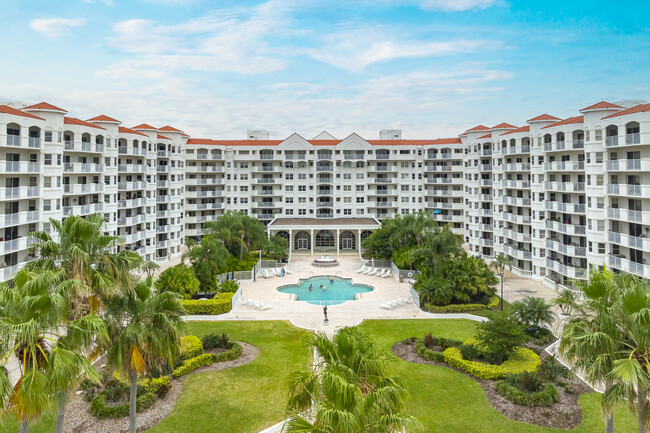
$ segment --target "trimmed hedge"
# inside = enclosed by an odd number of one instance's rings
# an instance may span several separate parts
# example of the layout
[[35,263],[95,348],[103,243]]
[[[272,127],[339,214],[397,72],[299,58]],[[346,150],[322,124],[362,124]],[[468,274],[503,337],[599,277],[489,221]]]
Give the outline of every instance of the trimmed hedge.
[[203,345],[201,340],[197,336],[189,335],[181,338],[180,355],[183,360],[191,359],[200,355],[203,354]]
[[559,400],[558,391],[552,383],[546,383],[543,390],[538,392],[528,393],[524,392],[517,388],[507,383],[504,380],[496,381],[495,388],[496,392],[508,400],[518,405],[530,407],[550,406]]
[[[130,408],[130,403],[128,402],[118,406],[109,406],[106,402],[106,395],[107,391],[102,391],[91,401],[90,409],[92,414],[99,419],[112,418],[119,418],[129,416]],[[137,412],[141,412],[152,406],[155,401],[156,397],[153,392],[146,392],[139,396],[136,401],[136,408]]]
[[432,312],[439,313],[457,313],[468,312],[487,309],[490,310],[496,310],[499,305],[499,300],[498,296],[492,296],[488,304],[452,304],[443,306],[439,306],[435,305],[429,303],[425,304],[425,309]]
[[230,349],[229,349],[217,355],[215,354],[210,354],[206,353],[190,359],[186,360],[183,365],[172,371],[172,375],[174,378],[178,378],[187,374],[202,366],[210,365],[213,363],[236,359],[242,354],[242,348],[239,344],[232,342]]
[[[526,372],[537,372],[541,363],[539,355],[529,349],[518,347],[508,359],[500,365],[493,365],[480,362],[464,360],[462,356],[459,348],[452,347],[447,349],[443,353],[445,362],[458,369],[466,372],[477,378],[490,380],[501,379],[507,374],[516,374]],[[468,340],[464,344],[474,344],[474,340]]]
[[[441,363],[445,361],[444,358],[443,352],[434,351],[426,347],[423,339],[415,339],[415,350],[418,355],[419,356],[427,360]],[[444,348],[455,347],[462,345],[462,342],[458,340],[447,339],[438,337],[434,337],[434,343]]]
[[217,315],[226,313],[232,310],[232,298],[235,293],[221,293],[216,295],[213,299],[203,300],[182,300],[181,302],[185,310],[188,315]]
[[171,378],[170,376],[164,376],[157,378],[146,379],[141,383],[147,391],[155,394],[159,397],[163,397],[172,387]]

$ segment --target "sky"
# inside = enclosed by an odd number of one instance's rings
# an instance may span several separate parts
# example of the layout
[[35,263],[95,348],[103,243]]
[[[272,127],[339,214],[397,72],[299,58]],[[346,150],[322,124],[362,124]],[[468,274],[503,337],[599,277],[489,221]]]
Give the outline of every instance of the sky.
[[223,1],[191,0],[2,0],[0,41],[4,52],[0,76],[0,101],[48,102],[68,110],[70,116],[86,119],[103,113],[118,119],[127,127],[145,122],[157,126],[169,124],[195,137],[243,140],[248,129],[266,129],[275,140],[296,132],[309,139],[325,129],[339,139],[355,132],[368,139],[377,139],[381,129],[402,129],[404,138],[453,137],[478,124],[492,126],[505,121],[518,126],[545,112],[562,118],[576,115],[578,110],[598,101],[650,100],[650,1],[555,0],[372,0],[338,1],[311,0]]

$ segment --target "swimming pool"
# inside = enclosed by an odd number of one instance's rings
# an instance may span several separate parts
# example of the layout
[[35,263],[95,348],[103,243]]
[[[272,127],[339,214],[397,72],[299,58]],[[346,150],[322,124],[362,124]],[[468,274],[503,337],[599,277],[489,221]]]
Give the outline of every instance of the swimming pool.
[[[355,299],[355,293],[365,293],[373,291],[373,287],[360,284],[353,284],[351,279],[337,277],[323,276],[319,276],[299,280],[299,284],[288,285],[279,287],[277,290],[282,293],[289,293],[298,295],[296,300],[306,302],[317,305],[334,305]],[[326,289],[319,288],[322,284]],[[308,290],[311,284],[312,290]],[[331,277],[334,281],[330,282]]]

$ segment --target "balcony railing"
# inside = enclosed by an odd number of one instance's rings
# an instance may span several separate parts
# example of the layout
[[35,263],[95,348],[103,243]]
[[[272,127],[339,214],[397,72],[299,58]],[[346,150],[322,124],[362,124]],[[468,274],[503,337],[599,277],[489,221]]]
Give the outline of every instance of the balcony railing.
[[7,142],[6,140],[7,146],[17,147],[20,147],[21,145],[20,135],[7,135]]
[[619,208],[607,208],[608,218],[613,219],[634,223],[650,225],[650,211],[641,211]]
[[38,162],[18,161],[5,161],[4,165],[7,173],[38,173],[40,170],[40,165]]

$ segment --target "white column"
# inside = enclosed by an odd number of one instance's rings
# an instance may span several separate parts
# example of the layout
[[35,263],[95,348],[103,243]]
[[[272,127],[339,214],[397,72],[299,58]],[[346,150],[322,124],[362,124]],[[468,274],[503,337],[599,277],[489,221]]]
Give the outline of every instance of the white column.
[[311,254],[313,257],[314,253],[314,245],[315,241],[314,236],[314,230],[312,229],[309,231],[311,232],[310,237]]
[[361,252],[361,238],[360,240],[361,229],[358,229],[357,240],[357,244],[359,255]]
[[336,237],[335,241],[337,250],[337,257],[340,253],[340,248],[339,233],[339,229],[336,229]]
[[293,240],[292,229],[289,229],[289,253],[291,254],[293,251]]

